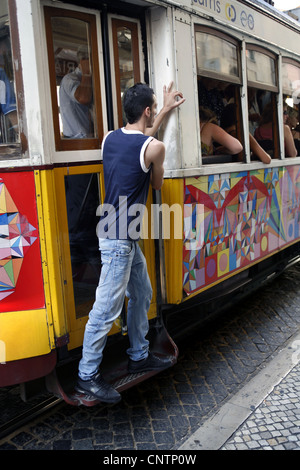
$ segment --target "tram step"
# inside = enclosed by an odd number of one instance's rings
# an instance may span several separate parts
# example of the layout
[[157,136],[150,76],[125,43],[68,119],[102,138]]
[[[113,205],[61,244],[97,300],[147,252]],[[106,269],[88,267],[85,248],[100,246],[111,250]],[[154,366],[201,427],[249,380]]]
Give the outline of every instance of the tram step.
[[[121,392],[133,386],[138,384],[140,382],[145,380],[158,373],[158,371],[153,371],[149,372],[135,374],[129,374],[124,377],[116,382],[111,385],[118,391]],[[101,401],[90,395],[86,394],[80,393],[75,390],[63,398],[67,403],[72,405],[77,406],[83,405],[89,407],[97,405],[101,403]]]
[[[79,393],[74,389],[77,378],[78,361],[74,361],[66,367],[58,367],[51,372],[46,378],[46,384],[48,391],[61,398],[67,403],[74,406],[95,406],[101,402],[88,394]],[[114,347],[113,350],[118,354],[108,354],[108,360],[102,363],[101,368],[104,379],[114,387],[119,393],[155,375],[162,371],[150,371],[139,373],[129,374],[127,369],[128,359],[126,352],[126,348],[118,348]],[[164,326],[161,324],[152,328],[152,333],[150,343],[152,351],[161,358],[170,359],[173,366],[177,361],[178,350],[175,344],[168,334]]]
[[[78,406],[82,405],[90,407],[101,403],[101,401],[92,396],[88,394],[79,393],[72,387],[71,391],[68,391],[69,387],[67,385],[66,389],[61,383],[58,377],[56,370],[55,369],[52,373],[47,376],[46,381],[47,385],[47,389],[53,393],[56,396],[61,398],[67,403],[74,406]],[[143,373],[127,374],[125,375],[111,385],[118,391],[121,392],[155,375],[161,371],[149,371]],[[174,356],[172,363],[173,366],[176,363],[176,359]]]

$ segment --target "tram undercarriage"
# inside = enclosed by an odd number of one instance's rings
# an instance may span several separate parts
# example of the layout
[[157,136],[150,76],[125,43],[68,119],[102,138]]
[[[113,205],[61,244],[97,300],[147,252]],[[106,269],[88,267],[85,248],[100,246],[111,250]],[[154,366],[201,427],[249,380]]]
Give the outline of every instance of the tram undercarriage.
[[[101,148],[104,136],[110,131],[126,126],[121,97],[134,83],[145,82],[154,90],[159,110],[164,107],[165,88],[171,81],[186,101],[172,111],[159,127],[155,137],[165,144],[164,179],[158,201],[150,191],[147,208],[158,203],[167,207],[168,225],[164,223],[165,236],[147,236],[140,244],[146,259],[153,295],[148,314],[151,346],[156,353],[171,357],[174,365],[178,356],[177,341],[225,311],[229,314],[234,305],[300,258],[300,203],[299,106],[300,60],[299,23],[264,2],[244,0],[218,0],[218,9],[212,8],[212,3],[186,0],[127,0],[121,1],[85,0],[1,0],[0,11],[0,375],[0,386],[20,385],[25,400],[42,387],[75,405],[94,405],[95,401],[72,393],[88,315],[94,301],[101,265],[96,226],[98,221],[96,209],[105,201],[105,183]],[[105,377],[121,391],[154,374],[131,376],[127,373],[126,313],[113,323],[103,363]],[[232,152],[214,139],[203,141],[205,126],[212,123],[240,143]],[[261,124],[268,127],[261,140],[267,159],[262,159],[250,144]],[[220,126],[226,106],[233,106],[231,126]],[[201,107],[208,107],[213,116],[209,124],[200,115]],[[75,109],[80,111],[79,130],[74,122]],[[149,210],[144,220],[149,230],[152,222]],[[270,120],[263,123],[264,109],[269,108]],[[82,88],[89,91],[82,102]]]
[[[201,329],[224,315],[230,315],[230,311],[255,291],[272,280],[294,264],[300,262],[300,242],[282,251],[208,290],[197,296],[178,305],[162,305],[160,316],[150,321],[149,338],[150,350],[159,356],[171,358],[174,366],[177,361],[179,351],[176,343],[182,341],[190,335],[196,334],[195,330],[201,335]],[[81,356],[81,348],[68,352],[66,346],[57,350],[57,363],[54,368],[45,378],[22,384],[21,389],[21,395],[24,400],[30,399],[34,395],[44,390],[62,399],[72,406],[94,406],[101,403],[90,396],[77,394],[74,390],[77,377],[78,363]],[[106,381],[113,385],[116,390],[122,392],[157,374],[157,371],[135,374],[129,374],[127,370],[128,357],[126,351],[129,345],[127,336],[120,334],[109,337],[101,368],[101,372]]]

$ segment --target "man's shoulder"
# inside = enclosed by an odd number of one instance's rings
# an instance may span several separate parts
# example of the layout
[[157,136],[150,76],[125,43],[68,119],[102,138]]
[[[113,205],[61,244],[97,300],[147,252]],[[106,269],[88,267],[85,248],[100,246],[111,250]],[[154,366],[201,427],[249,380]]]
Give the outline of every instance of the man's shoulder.
[[159,151],[165,148],[165,146],[163,142],[156,139],[157,138],[152,138],[150,142],[149,143],[149,148],[153,149],[153,151]]
[[164,158],[165,152],[165,147],[164,143],[154,138],[153,138],[148,145],[146,151],[146,158],[150,160],[152,162],[158,159]]

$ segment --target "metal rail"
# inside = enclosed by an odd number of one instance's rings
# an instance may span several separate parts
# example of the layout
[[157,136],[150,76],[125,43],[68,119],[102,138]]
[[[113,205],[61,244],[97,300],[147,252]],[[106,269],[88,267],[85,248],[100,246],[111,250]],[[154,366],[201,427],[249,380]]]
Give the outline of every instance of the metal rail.
[[61,398],[51,397],[36,405],[32,408],[23,413],[4,424],[0,426],[0,439],[2,439],[15,431],[22,426],[28,423],[37,417],[43,414],[63,401]]

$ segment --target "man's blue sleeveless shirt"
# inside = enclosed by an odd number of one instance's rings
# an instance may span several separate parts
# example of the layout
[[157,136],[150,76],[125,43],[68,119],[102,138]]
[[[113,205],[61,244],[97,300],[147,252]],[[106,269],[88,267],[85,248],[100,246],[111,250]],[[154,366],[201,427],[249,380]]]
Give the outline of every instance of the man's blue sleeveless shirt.
[[150,169],[146,168],[144,160],[144,154],[148,145],[153,138],[145,135],[139,131],[130,131],[123,128],[110,132],[105,138],[102,145],[102,154],[104,170],[105,196],[104,203],[101,208],[101,215],[97,230],[99,238],[121,239],[138,240],[140,235],[140,225],[147,199],[150,181]]

